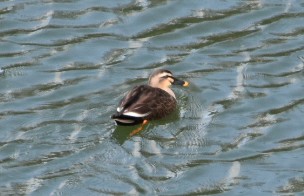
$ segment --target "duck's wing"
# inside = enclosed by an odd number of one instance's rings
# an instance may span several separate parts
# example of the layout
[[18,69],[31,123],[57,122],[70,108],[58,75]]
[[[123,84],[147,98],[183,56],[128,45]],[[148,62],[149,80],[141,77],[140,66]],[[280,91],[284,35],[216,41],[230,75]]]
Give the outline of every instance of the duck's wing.
[[147,119],[149,120],[154,119],[158,119],[166,116],[172,112],[176,107],[176,102],[175,98],[165,91],[159,88],[154,88],[149,86],[150,88],[151,89],[146,89],[145,95],[142,99],[142,104],[139,105],[146,109],[143,110],[149,111],[149,113],[146,118]]
[[117,113],[113,115],[112,116],[112,120],[113,119],[118,123],[116,124],[125,125],[133,125],[142,123],[145,118],[151,113],[150,108],[145,105],[147,98],[149,95],[152,87],[151,87],[147,85],[142,85],[140,86],[135,87],[129,92],[128,92],[126,96],[121,100],[119,105],[117,109]]
[[136,87],[129,92],[121,101],[117,109],[117,113],[111,117],[117,121],[122,122],[125,124],[137,124],[141,122],[146,119],[150,120],[151,119],[157,119],[169,114],[174,108],[175,110],[176,102],[173,97],[163,90],[146,85],[142,85]]
[[121,101],[117,110],[118,113],[123,113],[125,114],[129,112],[134,112],[138,113],[137,116],[145,116],[146,113],[150,111],[147,110],[149,109],[144,107],[149,96],[151,96],[152,87],[151,87],[147,85],[139,85],[141,86],[134,87]]

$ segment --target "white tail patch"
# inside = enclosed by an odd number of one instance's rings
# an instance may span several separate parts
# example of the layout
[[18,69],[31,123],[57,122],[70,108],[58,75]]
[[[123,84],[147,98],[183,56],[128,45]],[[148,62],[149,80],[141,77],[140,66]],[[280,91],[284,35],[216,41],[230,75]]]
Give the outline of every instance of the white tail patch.
[[124,112],[126,113],[122,113],[127,116],[138,117],[144,117],[150,114],[152,112],[148,112],[144,114],[142,114],[134,112]]

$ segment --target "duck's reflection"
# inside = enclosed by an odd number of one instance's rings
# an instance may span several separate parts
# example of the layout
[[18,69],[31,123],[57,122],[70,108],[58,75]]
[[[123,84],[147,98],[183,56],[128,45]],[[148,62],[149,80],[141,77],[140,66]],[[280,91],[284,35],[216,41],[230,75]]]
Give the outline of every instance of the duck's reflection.
[[[141,128],[141,125],[137,125],[139,126],[117,126],[114,131],[112,135],[112,139],[113,139],[121,145],[127,140],[131,137],[135,135],[133,131]],[[139,131],[141,132],[146,130],[143,129]],[[138,134],[139,132],[138,133],[135,134]]]

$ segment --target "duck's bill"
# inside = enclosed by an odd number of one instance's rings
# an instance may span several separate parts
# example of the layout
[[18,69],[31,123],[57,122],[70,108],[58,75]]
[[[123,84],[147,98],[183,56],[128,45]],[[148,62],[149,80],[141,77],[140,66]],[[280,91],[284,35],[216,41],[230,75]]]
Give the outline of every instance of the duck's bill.
[[175,78],[174,79],[173,85],[178,85],[186,87],[189,86],[189,82]]

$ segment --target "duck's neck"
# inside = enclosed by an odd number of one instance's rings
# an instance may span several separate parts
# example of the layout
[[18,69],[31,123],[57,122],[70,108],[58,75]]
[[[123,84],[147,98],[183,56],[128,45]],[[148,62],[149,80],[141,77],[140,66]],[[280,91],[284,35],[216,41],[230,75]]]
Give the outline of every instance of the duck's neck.
[[157,88],[159,88],[165,91],[171,95],[172,97],[176,98],[174,93],[170,87],[168,86],[162,85],[158,83],[157,82],[157,86],[155,83],[151,82],[149,85],[152,87]]
[[174,92],[170,89],[172,88],[167,88],[169,87],[165,88],[160,88],[163,90],[170,94],[170,95],[176,99]]

